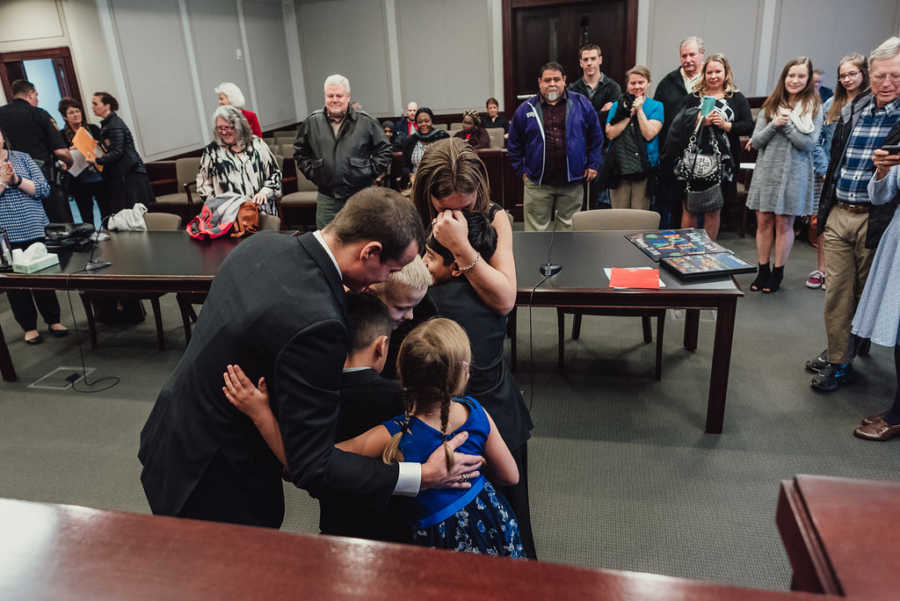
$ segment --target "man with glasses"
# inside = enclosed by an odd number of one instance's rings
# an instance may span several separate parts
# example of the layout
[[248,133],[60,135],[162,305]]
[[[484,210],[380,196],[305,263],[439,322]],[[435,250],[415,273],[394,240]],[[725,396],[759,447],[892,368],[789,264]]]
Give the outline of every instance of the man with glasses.
[[860,341],[850,334],[850,324],[863,289],[878,241],[891,219],[898,201],[873,207],[868,196],[867,186],[875,170],[872,153],[886,144],[898,144],[900,138],[900,37],[891,37],[871,53],[868,59],[871,91],[858,97],[844,108],[835,130],[831,151],[831,159],[819,206],[818,223],[824,225],[823,241],[825,254],[827,287],[824,313],[828,350],[807,363],[808,368],[819,373],[812,378],[811,386],[817,390],[829,393],[852,378],[852,361]]

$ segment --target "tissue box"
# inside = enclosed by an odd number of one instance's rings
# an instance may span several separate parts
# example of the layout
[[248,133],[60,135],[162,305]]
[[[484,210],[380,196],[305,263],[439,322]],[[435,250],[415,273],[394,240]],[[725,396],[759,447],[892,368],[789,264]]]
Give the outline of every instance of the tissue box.
[[57,254],[47,254],[31,260],[19,263],[14,261],[13,264],[13,271],[17,273],[23,273],[28,274],[36,272],[51,266],[59,264],[59,260]]

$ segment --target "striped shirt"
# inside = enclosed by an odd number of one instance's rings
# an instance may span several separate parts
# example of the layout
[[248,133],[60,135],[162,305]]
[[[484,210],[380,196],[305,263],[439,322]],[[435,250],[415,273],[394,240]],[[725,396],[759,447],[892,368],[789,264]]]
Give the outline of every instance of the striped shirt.
[[836,188],[836,199],[849,204],[870,204],[867,186],[875,170],[872,158],[874,150],[878,149],[894,125],[900,122],[900,99],[896,99],[879,109],[872,98],[867,106],[863,107],[858,121],[850,135]]
[[18,178],[23,178],[34,181],[36,196],[29,196],[20,189],[6,187],[0,195],[0,226],[6,230],[9,241],[15,243],[45,238],[44,228],[49,222],[41,199],[49,197],[50,187],[45,177],[32,158],[26,153],[10,150],[8,152],[9,160]]

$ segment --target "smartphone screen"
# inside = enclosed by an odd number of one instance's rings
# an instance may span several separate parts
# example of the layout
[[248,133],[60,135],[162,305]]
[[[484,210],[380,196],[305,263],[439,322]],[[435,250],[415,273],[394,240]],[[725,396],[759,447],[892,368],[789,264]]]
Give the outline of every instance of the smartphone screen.
[[716,102],[716,98],[711,96],[703,96],[700,112],[701,116],[705,117],[711,113],[715,106]]

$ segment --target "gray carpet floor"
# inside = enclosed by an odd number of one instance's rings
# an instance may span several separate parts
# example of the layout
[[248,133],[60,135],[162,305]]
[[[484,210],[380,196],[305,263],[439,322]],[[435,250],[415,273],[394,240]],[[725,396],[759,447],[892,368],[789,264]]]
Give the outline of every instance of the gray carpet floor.
[[[581,339],[566,341],[567,368],[564,374],[556,369],[556,314],[552,309],[519,310],[519,379],[531,404],[535,427],[529,448],[532,513],[539,556],[544,560],[581,566],[643,571],[759,588],[787,590],[791,572],[774,521],[779,482],[799,473],[900,480],[900,442],[868,443],[851,437],[859,418],[884,409],[895,391],[892,351],[874,346],[870,357],[857,360],[858,381],[828,396],[813,392],[802,364],[824,347],[822,316],[823,292],[805,289],[804,281],[816,258],[810,246],[798,242],[787,268],[784,288],[773,296],[749,292],[739,301],[724,431],[720,436],[703,434],[715,315],[703,312],[699,350],[691,354],[681,347],[683,314],[668,312],[662,382],[653,379],[654,345],[643,345],[638,318],[585,317]],[[139,483],[138,435],[159,389],[179,359],[184,342],[176,303],[171,295],[162,299],[168,351],[157,351],[152,318],[133,328],[101,328],[98,349],[90,351],[85,336],[50,340],[38,347],[25,346],[4,295],[0,300],[0,323],[20,376],[18,383],[0,383],[0,496],[147,513],[149,509]],[[59,366],[80,366],[79,339],[84,342],[85,360],[96,376],[117,376],[121,381],[113,389],[93,394],[30,388],[32,383]],[[311,533],[317,531],[318,506],[306,493],[287,485],[285,531]],[[753,239],[724,234],[722,242],[752,262],[755,255]],[[66,324],[73,325],[65,293],[59,294]],[[76,319],[83,328],[84,318],[77,295],[72,296]],[[753,276],[738,278],[745,291]],[[529,339],[533,339],[533,362],[529,361]]]

